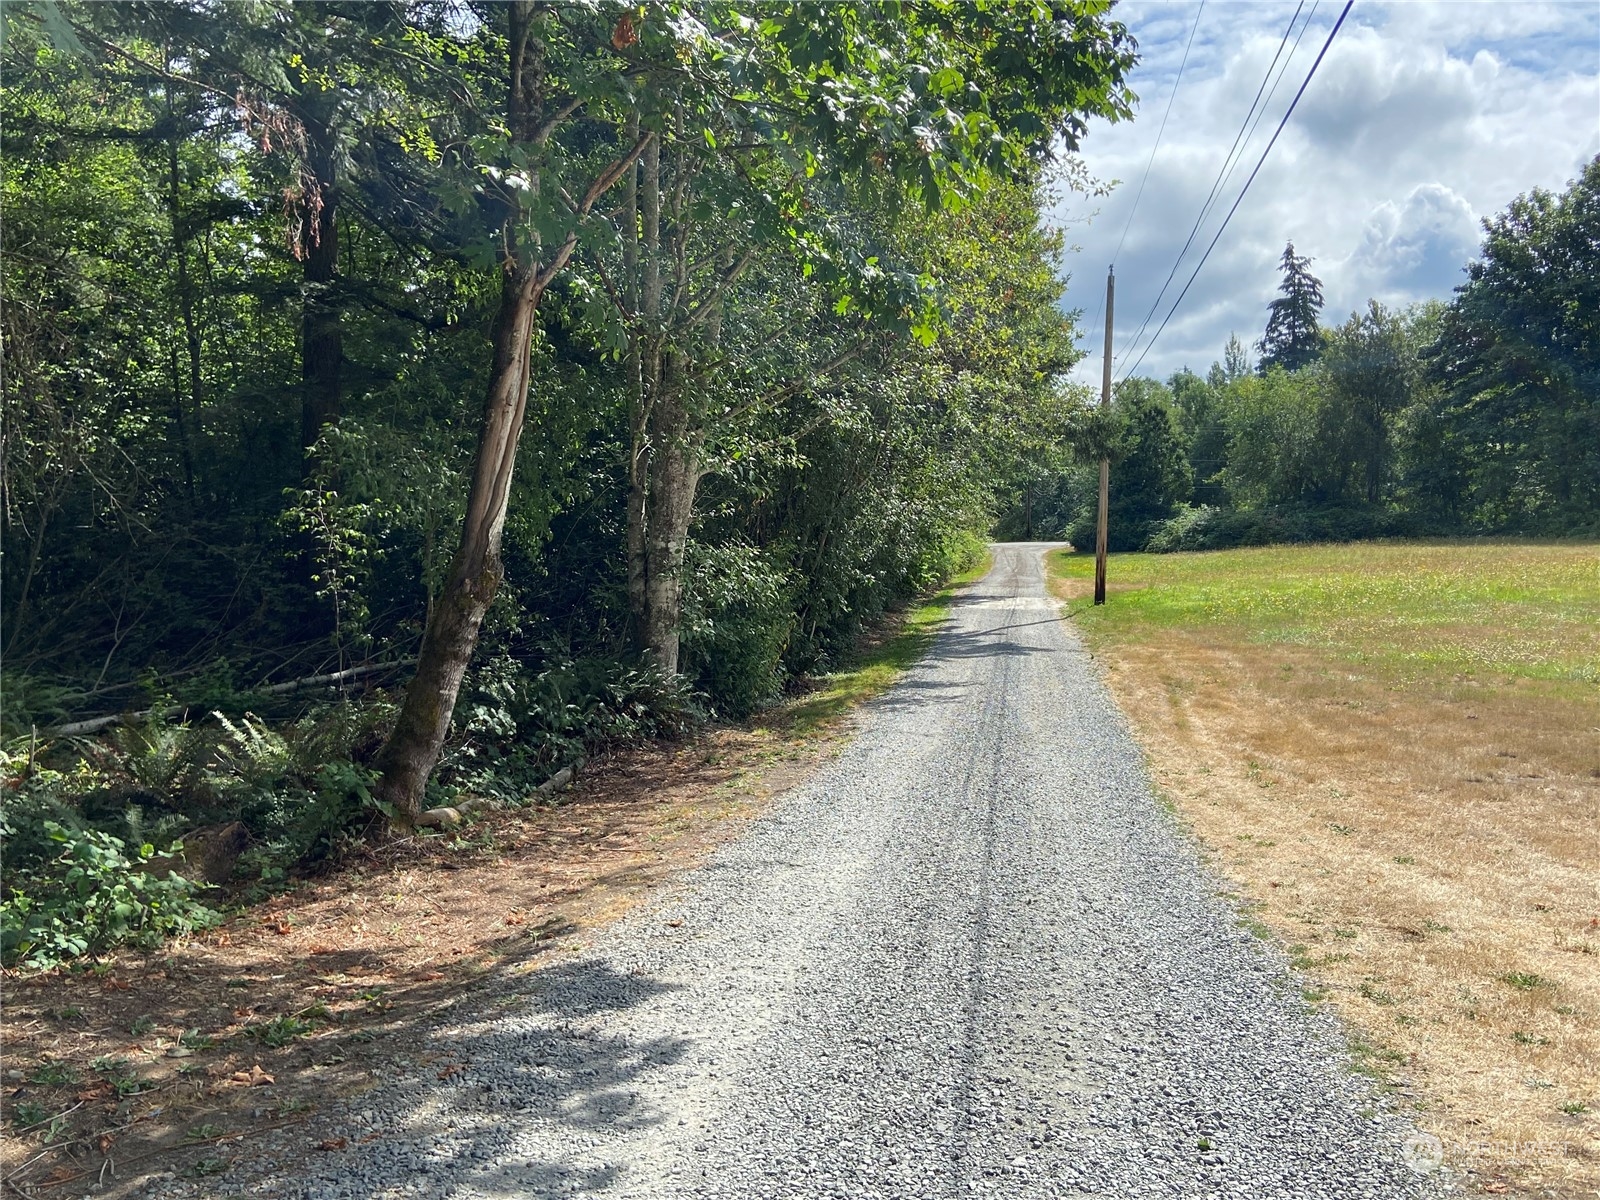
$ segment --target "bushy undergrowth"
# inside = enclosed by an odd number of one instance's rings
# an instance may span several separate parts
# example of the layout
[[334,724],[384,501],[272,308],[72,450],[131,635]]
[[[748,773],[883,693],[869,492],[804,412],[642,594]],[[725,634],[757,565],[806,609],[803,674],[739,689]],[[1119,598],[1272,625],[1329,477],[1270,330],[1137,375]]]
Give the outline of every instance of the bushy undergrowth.
[[461,734],[449,747],[430,786],[430,803],[465,791],[513,802],[561,768],[608,746],[686,733],[704,718],[698,700],[683,680],[669,677],[648,663],[628,663],[598,658],[562,660],[534,673],[509,653],[492,657],[472,673],[456,715]]
[[1213,506],[1182,506],[1173,517],[1154,525],[1142,549],[1161,553],[1289,543],[1342,542],[1388,537],[1418,536],[1426,532],[1415,516],[1373,507],[1280,507],[1232,511]]
[[0,906],[0,960],[37,969],[50,968],[84,955],[98,955],[124,943],[150,948],[167,937],[209,927],[221,918],[197,898],[206,889],[171,870],[174,854],[158,854],[149,842],[132,849],[121,839],[94,829],[73,830],[46,819],[40,829],[59,852],[34,866],[11,870]]
[[[394,714],[393,702],[379,696],[321,707],[296,719],[273,723],[248,715],[169,724],[158,720],[113,729],[98,738],[39,743],[27,738],[0,759],[3,789],[4,877],[0,892],[4,964],[42,968],[204,927],[216,914],[198,898],[205,888],[172,871],[186,834],[240,823],[248,842],[234,871],[236,883],[259,886],[335,857],[384,817],[373,798],[373,760]],[[701,707],[687,686],[650,667],[599,659],[555,662],[538,670],[504,653],[475,670],[457,711],[456,729],[431,788],[430,801],[443,803],[469,792],[516,804],[557,770],[608,745],[682,733],[701,719]]]
[[789,575],[756,547],[739,541],[716,546],[691,545],[681,645],[686,667],[719,710],[731,716],[744,716],[779,697],[786,678],[782,660],[797,621]]

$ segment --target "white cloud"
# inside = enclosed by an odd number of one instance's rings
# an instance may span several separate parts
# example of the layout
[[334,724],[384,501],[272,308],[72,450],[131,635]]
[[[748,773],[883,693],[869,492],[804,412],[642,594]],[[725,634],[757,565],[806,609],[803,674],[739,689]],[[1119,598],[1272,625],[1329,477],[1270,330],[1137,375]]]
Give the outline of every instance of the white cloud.
[[[1313,257],[1327,297],[1326,319],[1336,320],[1374,296],[1392,305],[1449,293],[1480,242],[1480,221],[1535,186],[1560,190],[1600,148],[1600,4],[1419,3],[1357,5],[1232,222],[1140,371],[1163,376],[1185,363],[1201,370],[1219,355],[1230,331],[1248,342],[1258,337],[1278,281],[1277,263],[1286,240]],[[1121,357],[1165,281],[1279,43],[1294,5],[1210,2],[1204,13],[1158,154],[1149,156],[1198,5],[1127,3],[1114,10],[1140,40],[1143,60],[1132,81],[1142,100],[1135,122],[1091,127],[1082,156],[1095,177],[1123,181],[1108,199],[1065,201],[1057,212],[1081,252],[1069,259],[1068,306],[1084,309],[1084,346],[1096,352],[1078,368],[1085,381],[1098,380],[1099,331],[1089,329],[1103,295],[1104,270],[1118,244],[1117,347]],[[1148,326],[1152,333],[1196,264],[1326,37],[1339,8],[1328,5],[1311,23],[1239,165]],[[1129,213],[1148,162],[1149,177],[1131,225]]]

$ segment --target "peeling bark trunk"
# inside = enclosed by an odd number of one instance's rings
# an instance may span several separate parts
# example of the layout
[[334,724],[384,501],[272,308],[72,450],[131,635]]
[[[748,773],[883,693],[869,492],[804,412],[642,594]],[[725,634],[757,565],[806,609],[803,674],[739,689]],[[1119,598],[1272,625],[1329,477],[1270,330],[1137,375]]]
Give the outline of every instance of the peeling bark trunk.
[[530,373],[533,325],[542,289],[525,271],[506,274],[493,339],[494,365],[487,394],[461,542],[429,620],[420,651],[416,675],[410,684],[395,728],[379,754],[376,798],[392,807],[395,823],[408,829],[421,811],[422,793],[447,737],[455,703],[484,617],[503,577],[500,547],[517,446],[525,416]]
[[[420,812],[425,785],[444,745],[463,677],[474,652],[481,623],[504,575],[500,551],[519,438],[524,424],[531,369],[534,326],[543,292],[566,266],[577,244],[576,224],[559,245],[507,254],[499,312],[492,333],[493,359],[460,543],[425,629],[416,669],[395,727],[378,756],[377,799],[389,807],[394,827],[412,829]],[[507,7],[510,53],[507,108],[510,130],[525,144],[536,145],[549,135],[560,116],[543,125],[544,48],[537,39],[534,21],[540,6],[531,0],[516,0]],[[594,180],[575,208],[580,219],[623,177],[654,138],[639,139]],[[522,215],[508,203],[507,228]],[[538,196],[540,180],[535,172],[531,192]]]

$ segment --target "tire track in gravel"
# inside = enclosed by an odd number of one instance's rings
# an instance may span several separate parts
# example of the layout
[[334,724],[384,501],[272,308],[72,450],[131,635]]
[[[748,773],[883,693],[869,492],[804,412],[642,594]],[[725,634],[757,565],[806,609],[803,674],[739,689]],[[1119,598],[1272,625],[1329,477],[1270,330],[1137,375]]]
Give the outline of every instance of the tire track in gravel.
[[338,1197],[804,1198],[1141,1197],[1383,1198],[1440,1195],[1447,1181],[1411,1171],[1400,1151],[1412,1128],[1348,1068],[1331,1019],[1307,1012],[1280,955],[1245,932],[1194,848],[1158,805],[1128,730],[1044,585],[1040,545],[999,545],[992,573],[964,593],[927,659],[864,712],[858,735],[838,758],[655,904],[630,916],[574,961],[536,973],[470,1021],[433,1031],[430,1048],[467,1066],[443,1081],[429,1068],[395,1084],[381,1105],[341,1115],[327,1132],[371,1143],[248,1184],[251,1194]]

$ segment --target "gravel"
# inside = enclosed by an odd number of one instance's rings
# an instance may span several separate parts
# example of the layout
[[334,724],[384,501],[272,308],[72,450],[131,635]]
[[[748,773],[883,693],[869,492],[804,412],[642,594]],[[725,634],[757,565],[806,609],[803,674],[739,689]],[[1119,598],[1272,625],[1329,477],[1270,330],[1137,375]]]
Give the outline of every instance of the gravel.
[[[1451,1188],[1443,1173],[1414,1171],[1401,1148],[1416,1132],[1351,1066],[1335,1023],[1307,1008],[1280,952],[1249,934],[1194,847],[1156,800],[1139,753],[1089,657],[1044,590],[1040,545],[1000,545],[991,575],[962,594],[931,656],[867,711],[849,748],[700,869],[588,948],[419,1040],[416,1072],[332,1115],[316,1136],[348,1136],[351,1147],[248,1180],[232,1174],[184,1190],[304,1197],[489,1197],[728,1198],[1119,1197],[1383,1198],[1437,1196]],[[466,1066],[441,1081],[441,1060]]]

